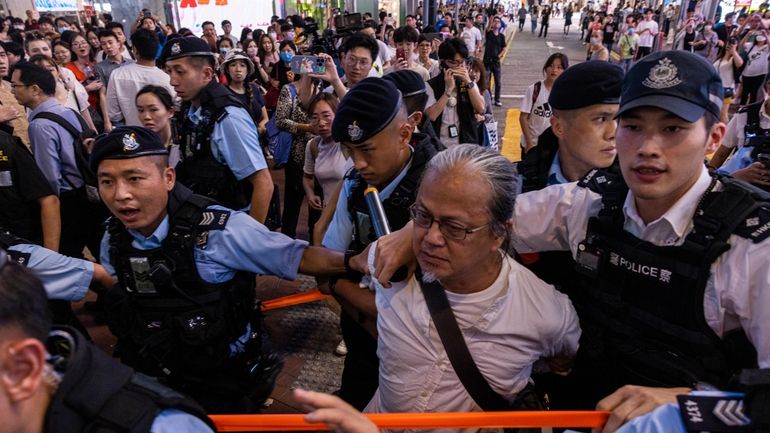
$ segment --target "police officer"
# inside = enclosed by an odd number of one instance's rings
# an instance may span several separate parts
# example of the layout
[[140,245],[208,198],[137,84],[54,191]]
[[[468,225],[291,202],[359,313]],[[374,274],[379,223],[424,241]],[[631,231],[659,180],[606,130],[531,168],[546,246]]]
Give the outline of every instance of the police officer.
[[[522,192],[541,190],[547,186],[567,183],[579,180],[591,170],[597,168],[607,168],[617,172],[617,168],[614,164],[616,154],[615,145],[616,122],[614,117],[618,110],[623,75],[623,70],[618,66],[605,61],[588,61],[573,66],[564,71],[554,83],[548,101],[552,108],[551,126],[538,137],[537,145],[516,165],[521,176]],[[554,285],[561,291],[572,296],[571,287],[576,277],[572,255],[567,251],[541,251],[536,253],[519,254],[520,261],[543,280]],[[582,395],[570,382],[572,378],[561,375],[545,374],[536,377],[535,382],[548,396],[553,409],[566,409],[574,407],[582,400]]]
[[[428,136],[431,145],[438,151],[444,150],[445,148],[439,139],[428,117],[424,112],[428,101],[427,85],[420,75],[420,74],[411,70],[405,69],[392,72],[383,76],[383,79],[387,80],[393,83],[397,89],[401,92],[410,122],[415,126],[415,132],[421,133]],[[417,137],[413,136],[413,142]]]
[[272,194],[273,184],[259,142],[257,129],[247,107],[225,87],[216,81],[215,56],[204,40],[196,37],[181,37],[168,42],[164,47],[162,58],[171,77],[171,83],[180,98],[184,101],[179,140],[182,160],[177,169],[180,183],[190,188],[196,193],[210,197],[228,208],[239,210],[251,205],[250,215],[261,222],[265,221]]
[[[520,252],[570,250],[584,279],[579,282],[579,298],[573,297],[584,334],[573,372],[579,378],[586,403],[599,400],[598,409],[612,412],[603,432],[612,432],[620,425],[707,383],[723,387],[738,369],[770,365],[768,310],[770,306],[770,240],[770,208],[766,194],[731,178],[711,176],[702,161],[706,154],[716,149],[724,135],[725,125],[719,122],[723,88],[718,74],[702,57],[683,51],[662,51],[647,56],[630,70],[623,83],[616,140],[621,177],[602,170],[592,171],[579,182],[552,186],[518,196],[513,219],[513,246]],[[384,282],[401,261],[393,258],[408,255],[409,237],[398,234],[386,252],[380,248],[377,256],[394,262],[378,265],[376,276]]]
[[255,314],[255,273],[270,274],[294,280],[299,272],[332,276],[345,271],[343,253],[316,247],[271,231],[244,213],[217,206],[212,200],[195,194],[176,182],[174,169],[169,167],[167,151],[158,135],[142,127],[120,127],[95,142],[90,164],[98,176],[100,195],[112,214],[103,242],[102,262],[119,283],[107,293],[105,303],[110,326],[118,339],[117,349],[122,361],[145,373],[163,378],[169,385],[190,395],[210,411],[244,412],[258,409],[271,390],[278,366],[274,360],[259,353],[259,323]]
[[5,396],[0,404],[1,431],[14,432],[25,431],[39,433],[46,431],[69,432],[94,431],[118,431],[142,433],[156,433],[178,431],[204,433],[213,432],[213,424],[195,402],[116,362],[102,351],[89,343],[74,329],[63,327],[52,328],[46,305],[46,294],[40,281],[29,271],[9,260],[5,251],[0,248],[0,377],[0,393]]
[[[770,189],[770,106],[767,99],[763,101],[756,102],[743,107],[734,115],[728,124],[724,140],[708,164],[723,174],[729,174],[736,178],[746,181],[765,189]],[[766,94],[770,86],[770,81],[765,81]],[[735,154],[725,162],[725,161],[735,149]]]
[[[426,164],[436,152],[426,135],[413,133],[414,125],[409,120],[401,94],[391,82],[380,78],[366,78],[351,88],[339,104],[332,127],[332,137],[347,149],[356,167],[345,176],[332,220],[322,243],[327,248],[349,250],[349,255],[362,251],[375,237],[363,191],[368,187],[378,188],[391,229],[402,228],[409,220],[409,208],[414,202],[419,181]],[[339,396],[360,410],[368,403],[377,388],[378,376],[377,342],[373,334],[376,324],[376,309],[372,292],[360,289],[357,281],[341,280],[330,283],[330,289],[343,306],[341,321],[342,333],[348,349]]]

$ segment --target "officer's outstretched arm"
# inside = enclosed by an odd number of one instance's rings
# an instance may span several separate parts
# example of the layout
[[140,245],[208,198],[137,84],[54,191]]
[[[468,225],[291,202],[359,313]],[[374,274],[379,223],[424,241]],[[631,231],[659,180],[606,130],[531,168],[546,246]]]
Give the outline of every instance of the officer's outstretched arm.
[[602,430],[594,429],[591,433],[613,433],[624,424],[637,417],[648,413],[662,405],[670,403],[677,404],[676,396],[686,394],[693,391],[689,388],[655,388],[630,385],[626,385],[598,403],[597,410],[611,412],[609,419]]
[[318,276],[327,276],[344,274],[346,270],[344,262],[344,253],[342,252],[321,247],[308,246],[305,250],[302,257],[299,268],[300,273]]
[[[375,271],[374,276],[380,283],[384,287],[390,287],[390,281],[394,274],[401,268],[406,265],[412,271],[416,266],[416,259],[412,247],[413,223],[411,220],[401,229],[379,238],[377,242],[377,249],[375,255]],[[364,262],[367,256],[366,254],[362,254]],[[355,259],[350,262],[355,263]]]

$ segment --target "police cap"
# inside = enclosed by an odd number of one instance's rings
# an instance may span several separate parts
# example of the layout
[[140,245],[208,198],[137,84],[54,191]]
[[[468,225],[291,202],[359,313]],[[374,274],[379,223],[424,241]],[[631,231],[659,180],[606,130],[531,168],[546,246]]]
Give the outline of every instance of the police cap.
[[96,138],[90,158],[90,166],[93,172],[96,173],[100,162],[106,159],[130,159],[144,156],[157,155],[168,155],[168,151],[162,141],[159,135],[153,131],[143,127],[133,126],[122,126],[113,129],[109,134],[103,134]]
[[425,82],[420,74],[414,71],[406,69],[403,69],[384,75],[382,79],[392,82],[401,93],[404,98],[426,93],[427,91]]
[[168,61],[184,57],[195,56],[214,56],[214,54],[206,41],[201,38],[193,36],[186,37],[179,37],[167,42],[162,51],[161,58],[164,63]]
[[392,82],[379,78],[371,77],[363,80],[351,88],[339,103],[332,126],[332,135],[334,140],[341,143],[358,144],[362,143],[379,133],[392,121],[402,106],[402,98],[401,93]]
[[663,109],[689,122],[695,122],[708,111],[719,119],[724,92],[721,79],[715,68],[700,55],[681,50],[655,52],[645,57],[631,68],[624,80],[618,117],[635,108],[647,106]]
[[555,81],[549,95],[548,101],[552,108],[559,110],[573,110],[597,104],[618,104],[620,100],[621,88],[624,74],[622,69],[618,66],[605,61],[587,61],[567,68]]

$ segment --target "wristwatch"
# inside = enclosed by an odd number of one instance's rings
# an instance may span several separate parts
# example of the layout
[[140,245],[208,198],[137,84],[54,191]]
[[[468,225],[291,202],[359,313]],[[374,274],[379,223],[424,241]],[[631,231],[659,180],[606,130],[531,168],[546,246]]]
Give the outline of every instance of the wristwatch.
[[475,81],[473,81],[471,80],[466,86],[469,90],[474,88],[476,85]]

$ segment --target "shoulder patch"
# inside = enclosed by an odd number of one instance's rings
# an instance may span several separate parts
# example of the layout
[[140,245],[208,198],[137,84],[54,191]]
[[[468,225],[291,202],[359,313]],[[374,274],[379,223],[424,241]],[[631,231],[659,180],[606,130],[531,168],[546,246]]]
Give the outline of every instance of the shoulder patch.
[[201,220],[198,225],[198,229],[213,230],[223,230],[225,227],[230,215],[230,211],[215,209],[207,209],[201,213]]
[[770,238],[770,207],[766,206],[762,206],[748,216],[743,223],[738,226],[734,232],[737,235],[749,239],[754,243],[759,243],[769,238]]
[[600,194],[609,190],[610,188],[617,187],[619,183],[622,183],[620,176],[618,174],[602,169],[593,169],[578,182],[578,186],[586,188]]
[[10,260],[22,266],[27,267],[31,254],[29,253],[23,253],[16,251],[12,250],[8,250],[8,256]]

